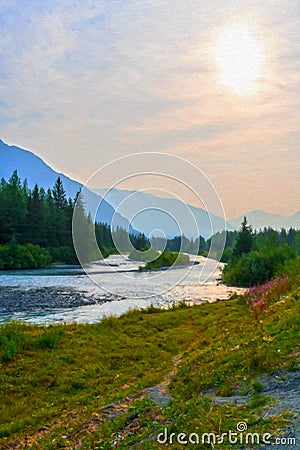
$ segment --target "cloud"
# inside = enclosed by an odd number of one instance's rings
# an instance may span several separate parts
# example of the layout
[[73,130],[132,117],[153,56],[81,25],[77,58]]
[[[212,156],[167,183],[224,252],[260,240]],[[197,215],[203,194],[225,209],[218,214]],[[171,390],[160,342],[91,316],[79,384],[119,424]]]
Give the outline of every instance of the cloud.
[[[246,5],[240,1],[159,1],[134,0],[127,2],[65,1],[41,2],[37,1],[1,2],[0,85],[1,139],[36,151],[55,167],[83,181],[95,168],[111,159],[133,151],[161,150],[187,157],[207,168],[209,173],[220,173],[220,164],[226,164],[227,178],[231,175],[233,185],[237,188],[236,171],[245,172],[251,154],[253,161],[258,160],[268,169],[268,159],[276,150],[276,163],[285,165],[291,156],[299,162],[296,137],[299,133],[299,2],[291,0],[287,4],[274,0],[264,3],[254,0]],[[239,98],[221,85],[213,56],[213,47],[222,28],[235,21],[243,21],[253,28],[264,44],[266,56],[265,69],[259,81],[259,91],[248,98]],[[288,169],[280,178],[289,186],[292,181]],[[296,199],[290,199],[290,210],[296,207]],[[236,192],[236,204],[242,200]]]

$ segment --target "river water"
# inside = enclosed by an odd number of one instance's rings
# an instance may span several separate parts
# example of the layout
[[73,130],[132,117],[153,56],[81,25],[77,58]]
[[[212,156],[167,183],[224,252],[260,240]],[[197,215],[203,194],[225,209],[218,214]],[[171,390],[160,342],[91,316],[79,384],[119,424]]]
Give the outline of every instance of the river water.
[[236,288],[230,288],[220,283],[220,265],[214,261],[201,257],[195,257],[196,265],[181,267],[168,270],[148,271],[138,271],[140,263],[131,261],[124,255],[113,255],[105,260],[90,265],[83,270],[78,267],[67,266],[50,268],[38,270],[6,271],[0,273],[0,324],[12,319],[32,322],[38,324],[63,323],[91,323],[98,322],[102,317],[112,315],[120,315],[132,308],[144,308],[152,304],[158,307],[168,307],[174,303],[182,301],[193,303],[212,302],[218,300],[225,300],[234,292],[241,292]]

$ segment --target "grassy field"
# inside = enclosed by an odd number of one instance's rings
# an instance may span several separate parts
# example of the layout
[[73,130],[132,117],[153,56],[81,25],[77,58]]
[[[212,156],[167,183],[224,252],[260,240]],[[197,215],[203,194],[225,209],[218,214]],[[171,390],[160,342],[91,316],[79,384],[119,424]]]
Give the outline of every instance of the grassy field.
[[[246,421],[249,431],[276,433],[285,423],[287,417],[265,418],[263,412],[270,399],[260,394],[261,384],[258,379],[261,374],[277,372],[280,368],[296,371],[299,367],[300,290],[296,282],[287,282],[279,287],[272,287],[272,293],[255,303],[255,293],[227,301],[191,307],[182,305],[165,311],[152,308],[144,311],[132,311],[119,318],[106,318],[101,323],[90,325],[68,325],[41,327],[16,323],[9,323],[0,327],[0,421],[0,448],[77,449],[138,448],[146,449],[165,448],[184,448],[180,444],[164,445],[156,443],[156,436],[166,428],[169,432],[204,433],[213,431],[217,433],[231,429],[235,431],[237,422]],[[169,389],[173,399],[169,405],[158,407],[144,394],[146,388],[158,385],[171,372]],[[249,394],[251,401],[243,406],[213,404],[205,394],[210,388],[216,395]],[[233,448],[224,444],[218,448]],[[203,448],[212,448],[204,444]]]

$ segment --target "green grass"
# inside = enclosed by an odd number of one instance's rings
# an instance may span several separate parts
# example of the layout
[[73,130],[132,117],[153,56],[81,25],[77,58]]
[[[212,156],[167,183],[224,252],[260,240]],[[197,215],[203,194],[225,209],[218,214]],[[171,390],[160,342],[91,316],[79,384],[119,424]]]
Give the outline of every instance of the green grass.
[[188,255],[181,253],[167,251],[163,251],[157,258],[152,261],[147,262],[145,266],[141,268],[142,270],[157,269],[163,267],[177,266],[184,265],[188,264],[190,261],[190,259]]
[[[39,327],[12,323],[0,328],[4,337],[14,335],[19,337],[15,339],[17,349],[10,353],[9,357],[2,358],[0,392],[0,436],[4,437],[41,427],[46,423],[72,411],[83,411],[83,416],[113,400],[126,394],[159,382],[166,372],[170,370],[172,358],[194,339],[194,329],[188,329],[187,319],[180,315],[171,314],[167,317],[163,314],[150,314],[139,312],[131,312],[121,318],[108,318],[96,325],[76,325],[60,326],[58,330],[63,330],[59,343],[53,346],[51,336],[56,327],[51,327],[46,334]],[[7,342],[3,340],[0,355],[8,355]],[[182,330],[181,336],[176,335]]]
[[43,327],[36,329],[30,326],[16,322],[12,322],[2,325],[0,328],[0,361],[3,363],[10,361],[15,355],[26,349],[53,348],[59,344],[62,335],[64,331],[64,327],[60,326],[50,327],[47,328]]
[[[80,439],[83,449],[109,449],[114,439],[124,449],[143,441],[142,449],[162,448],[155,442],[155,435],[166,427],[172,432],[202,432],[235,430],[238,421],[246,421],[250,431],[275,433],[286,419],[264,419],[264,407],[271,400],[259,394],[263,388],[257,379],[261,374],[275,372],[280,368],[295,369],[299,367],[299,290],[295,285],[289,294],[268,306],[257,319],[245,296],[225,302],[192,307],[179,307],[164,311],[153,308],[143,311],[132,311],[119,318],[106,318],[101,323],[90,325],[70,325],[46,327],[11,323],[0,327],[0,357],[2,361],[0,369],[0,447],[17,438],[21,439],[26,449],[35,440],[31,448],[74,448]],[[105,421],[99,412],[102,406],[138,392],[144,388],[158,384],[173,369],[172,358],[178,354],[182,355],[177,374],[173,376],[170,388],[174,400],[167,408],[157,408],[149,400],[132,398],[129,409],[120,416],[111,421]],[[243,394],[254,394],[251,403],[237,407],[233,405],[213,405],[203,393],[212,387],[217,395]],[[85,432],[84,423],[96,413],[100,415],[99,423]],[[175,444],[172,448],[183,448]]]

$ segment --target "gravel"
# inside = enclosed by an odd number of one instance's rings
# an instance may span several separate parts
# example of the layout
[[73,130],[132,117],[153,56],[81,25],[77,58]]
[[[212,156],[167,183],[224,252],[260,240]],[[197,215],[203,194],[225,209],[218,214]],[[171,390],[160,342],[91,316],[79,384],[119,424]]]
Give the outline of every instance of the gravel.
[[91,305],[100,304],[115,300],[121,300],[122,297],[108,293],[89,295],[87,291],[79,291],[68,287],[68,289],[59,287],[22,289],[13,287],[0,287],[0,313],[4,314],[18,312],[24,312],[38,310],[48,310],[77,307],[87,305]]

